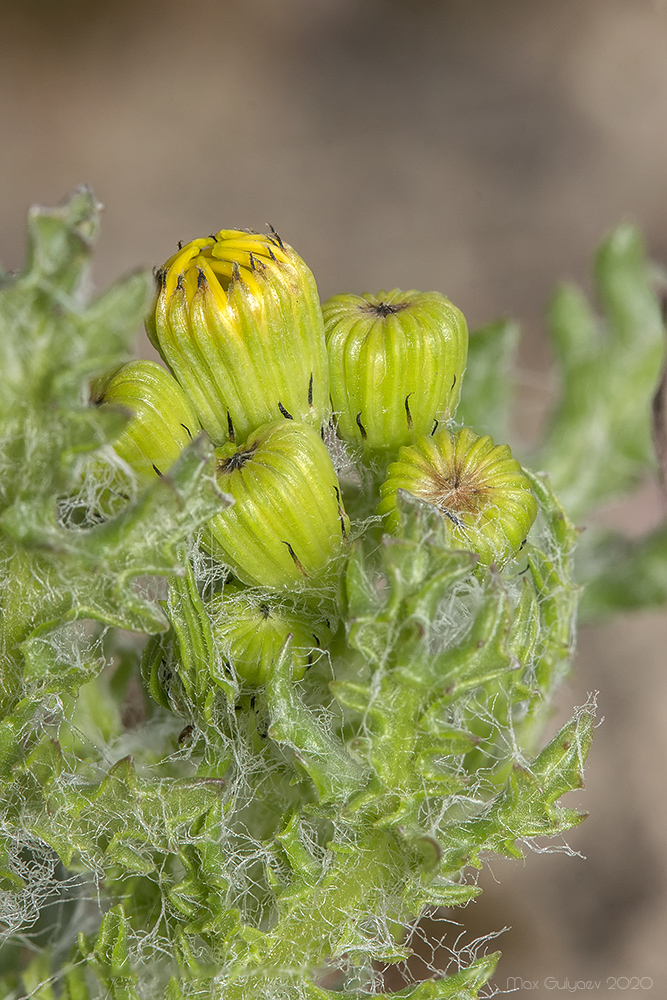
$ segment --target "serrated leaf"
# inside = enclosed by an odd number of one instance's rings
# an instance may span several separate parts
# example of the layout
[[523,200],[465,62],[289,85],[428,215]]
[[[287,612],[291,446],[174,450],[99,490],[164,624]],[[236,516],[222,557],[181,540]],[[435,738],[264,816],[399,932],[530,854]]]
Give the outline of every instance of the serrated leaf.
[[69,293],[75,291],[82,279],[98,231],[101,206],[89,189],[82,187],[77,190],[68,201],[58,208],[44,208],[37,206],[31,208],[28,218],[28,258],[25,275],[36,282],[53,284],[57,289]]
[[[221,507],[211,472],[207,470],[211,452],[200,440],[156,487],[143,493],[118,516],[94,528],[74,530],[59,521],[59,503],[70,488],[74,457],[98,448],[114,438],[126,418],[87,405],[88,378],[101,367],[124,360],[146,308],[154,281],[148,273],[130,275],[90,305],[86,300],[86,276],[100,208],[89,191],[81,189],[66,205],[56,209],[34,209],[29,218],[29,251],[26,269],[0,287],[0,416],[5,416],[0,437],[4,477],[0,489],[0,547],[2,566],[0,612],[6,698],[16,697],[22,666],[27,663],[33,683],[54,672],[42,638],[64,622],[89,617],[129,629],[152,632],[166,628],[166,620],[155,602],[141,596],[134,583],[138,577],[179,573],[184,563],[178,549],[184,540]],[[64,667],[63,690],[84,680],[69,665]]]
[[[142,597],[134,584],[138,577],[183,573],[182,543],[226,502],[218,492],[210,472],[212,447],[199,438],[183,454],[169,472],[138,497],[137,501],[113,519],[97,527],[79,532],[35,524],[26,510],[14,522],[3,521],[5,528],[18,536],[17,540],[23,547],[21,555],[25,585],[21,602],[14,611],[5,604],[5,625],[12,639],[17,634],[28,632],[23,654],[29,658],[40,649],[33,643],[64,622],[90,618],[131,630],[149,633],[165,630],[168,622],[155,601]],[[18,595],[8,594],[7,602]]]
[[514,669],[507,647],[507,642],[511,619],[511,609],[508,595],[498,578],[491,577],[490,585],[485,593],[468,633],[462,642],[451,649],[437,655],[415,657],[415,650],[407,649],[406,654],[399,654],[398,663],[400,669],[429,689],[439,692],[440,699],[445,695],[452,701],[463,693],[502,675],[509,669]]
[[538,836],[551,836],[564,831],[582,821],[584,814],[554,805],[565,792],[582,787],[583,781],[583,767],[591,744],[594,722],[594,712],[592,706],[585,706],[562,729],[531,763],[515,765],[504,788],[479,816],[462,823],[445,826],[439,835],[444,849],[441,873],[456,872],[466,863],[479,867],[479,853],[483,850],[492,850],[514,857],[523,856],[515,841]]

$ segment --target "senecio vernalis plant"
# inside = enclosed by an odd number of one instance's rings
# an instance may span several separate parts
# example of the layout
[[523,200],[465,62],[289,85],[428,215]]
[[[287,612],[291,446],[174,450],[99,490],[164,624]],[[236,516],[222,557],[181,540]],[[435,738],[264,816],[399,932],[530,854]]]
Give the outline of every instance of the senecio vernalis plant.
[[[577,527],[593,507],[632,488],[653,466],[648,410],[662,359],[662,324],[651,272],[635,229],[623,225],[606,240],[596,260],[596,283],[605,319],[598,320],[577,288],[563,287],[553,301],[550,322],[561,378],[544,441],[525,468],[506,445],[516,327],[501,321],[469,335],[462,313],[439,292],[395,291],[333,297],[321,306],[311,270],[277,234],[229,230],[187,243],[153,275],[134,274],[91,302],[86,277],[99,216],[95,199],[83,189],[61,208],[30,212],[28,264],[0,281],[0,477],[1,665],[0,982],[3,998],[154,1000],[359,1000],[368,994],[425,1000],[485,996],[499,954],[451,946],[452,966],[390,994],[420,937],[419,917],[466,904],[479,893],[474,874],[488,853],[518,857],[535,838],[558,837],[584,817],[558,801],[580,785],[595,718],[591,699],[549,740],[545,738],[553,693],[569,669],[581,582],[589,582],[583,610],[587,618],[665,600],[665,528],[634,542]],[[162,361],[128,361],[132,337],[142,318]]]

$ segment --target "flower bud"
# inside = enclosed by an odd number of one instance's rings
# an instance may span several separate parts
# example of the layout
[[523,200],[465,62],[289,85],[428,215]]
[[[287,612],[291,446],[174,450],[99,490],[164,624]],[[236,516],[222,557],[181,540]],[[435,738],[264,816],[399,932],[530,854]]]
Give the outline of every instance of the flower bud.
[[343,507],[336,475],[328,452],[318,432],[308,425],[285,420],[259,427],[240,448],[230,444],[216,450],[218,487],[236,502],[209,522],[210,536],[203,539],[213,554],[229,564],[243,582],[278,589],[294,587],[319,577],[331,559],[337,555],[348,533],[349,521]]
[[432,432],[435,420],[452,418],[458,403],[461,381],[466,365],[468,336],[466,322],[461,312],[445,297],[437,292],[424,293],[395,290],[387,293],[334,296],[323,305],[323,312],[329,357],[332,406],[337,415],[338,434],[345,440],[363,447],[365,453],[394,450]]
[[167,471],[180,455],[182,451],[199,432],[199,423],[191,404],[175,379],[160,365],[151,361],[134,361],[121,366],[97,381],[92,388],[92,397],[96,405],[111,405],[125,408],[131,411],[132,417],[120,435],[113,443],[114,450],[130,466],[141,481],[150,482]]
[[159,271],[160,286],[154,315],[147,322],[148,335],[193,402],[201,423],[215,444],[242,441],[259,426],[278,419],[291,419],[308,422],[319,428],[329,416],[328,366],[320,304],[314,277],[300,257],[274,233],[266,235],[223,229],[217,235],[187,243]]
[[332,635],[329,625],[311,612],[290,609],[269,599],[259,598],[251,592],[227,585],[222,595],[214,597],[207,607],[212,619],[214,632],[227,648],[228,655],[238,676],[254,686],[264,683],[271,666],[277,659],[288,637],[292,635],[292,678],[299,680],[308,668],[320,657],[322,648],[326,648]]
[[501,565],[518,552],[536,516],[537,504],[528,480],[507,445],[495,445],[490,435],[480,437],[467,427],[453,434],[444,427],[432,436],[422,437],[414,445],[401,447],[397,461],[389,464],[387,478],[380,488],[382,498],[376,513],[386,516],[387,530],[397,532],[400,522],[397,507],[397,491],[401,489],[440,509],[453,547],[477,552],[482,563]]

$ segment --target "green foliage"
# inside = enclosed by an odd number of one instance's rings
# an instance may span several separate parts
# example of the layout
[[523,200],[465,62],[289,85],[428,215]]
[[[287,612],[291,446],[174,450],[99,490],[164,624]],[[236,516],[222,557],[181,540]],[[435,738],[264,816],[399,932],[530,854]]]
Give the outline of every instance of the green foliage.
[[592,507],[624,493],[638,484],[654,461],[651,440],[650,408],[647,404],[657,386],[663,354],[663,330],[660,307],[652,285],[652,276],[640,234],[630,225],[619,226],[601,246],[595,262],[595,286],[606,319],[598,321],[580,290],[566,284],[555,293],[549,316],[550,333],[562,379],[561,395],[537,461],[539,467],[548,469],[555,488],[574,517],[584,516]]
[[85,617],[150,634],[166,625],[157,605],[141,596],[133,584],[138,577],[183,572],[177,545],[221,507],[221,501],[206,478],[211,446],[199,440],[184,456],[169,478],[139,496],[119,517],[102,524],[67,524],[66,502],[76,483],[76,460],[105,446],[120,432],[125,417],[87,405],[90,377],[125,357],[148,302],[151,279],[144,273],[131,276],[89,305],[84,296],[88,261],[98,222],[98,208],[89,192],[81,191],[62,210],[33,210],[30,217],[28,264],[23,272],[0,289],[0,461],[2,488],[0,495],[1,648],[3,652],[2,699],[9,706],[20,696],[20,667],[38,684],[59,665],[43,639],[64,623]]
[[[32,213],[27,269],[0,287],[0,384],[1,446],[0,528],[2,707],[0,723],[0,897],[7,942],[0,953],[0,986],[8,999],[224,1000],[358,1000],[382,993],[382,968],[410,957],[410,932],[425,909],[462,906],[479,893],[474,877],[488,852],[519,858],[526,841],[562,834],[584,817],[558,800],[580,786],[593,728],[594,705],[585,705],[544,745],[553,692],[569,669],[580,590],[574,561],[579,535],[553,490],[564,492],[577,513],[631,485],[650,463],[647,408],[660,360],[660,324],[638,236],[624,226],[603,246],[596,271],[609,326],[601,333],[579,294],[562,290],[552,312],[564,387],[539,462],[551,475],[526,471],[539,515],[518,555],[500,570],[451,547],[444,518],[433,506],[399,492],[397,531],[383,536],[375,514],[377,470],[360,466],[343,484],[354,539],[317,589],[277,595],[245,587],[243,599],[298,617],[309,632],[319,617],[327,626],[313,635],[313,657],[295,654],[289,636],[275,662],[237,671],[225,632],[216,627],[230,570],[207,555],[196,534],[229,502],[216,489],[211,447],[205,438],[194,441],[167,474],[145,489],[110,448],[127,418],[89,403],[90,380],[123,360],[150,291],[146,275],[133,276],[90,304],[83,295],[98,208],[87,191],[60,209]],[[590,579],[590,613],[662,599],[667,579],[659,534],[637,545],[594,541],[579,563]],[[516,344],[516,327],[500,322],[473,335],[461,400],[465,422],[502,440],[512,398],[508,367]],[[472,956],[451,973],[390,995],[409,1000],[474,1000],[490,979],[499,955]],[[161,601],[147,589],[145,577],[167,577]],[[109,483],[127,483],[109,515]],[[637,565],[653,567],[642,584],[634,578]],[[34,958],[17,945],[31,935]],[[121,629],[150,636],[143,645]]]
[[[28,261],[22,273],[5,279],[0,290],[0,706],[0,781],[4,787],[3,836],[5,862],[2,875],[7,885],[26,900],[17,902],[19,915],[39,888],[17,873],[17,851],[42,853],[52,843],[67,864],[90,848],[88,830],[107,826],[102,803],[106,777],[95,794],[82,790],[62,796],[58,781],[78,780],[73,762],[66,760],[47,723],[53,710],[105,667],[95,647],[94,633],[72,623],[86,619],[150,634],[168,626],[162,609],[139,582],[142,578],[185,573],[182,544],[224,504],[211,476],[212,448],[204,439],[193,442],[170,473],[148,490],[136,493],[118,516],[101,524],[73,499],[80,477],[79,462],[104,449],[122,428],[126,417],[88,406],[89,380],[126,357],[151,295],[151,277],[143,273],[130,276],[91,303],[86,296],[89,260],[99,221],[99,208],[89,191],[81,190],[62,209],[35,209],[30,214]],[[77,834],[66,824],[68,810],[77,817]],[[5,918],[11,928],[15,918],[10,901]],[[57,824],[48,811],[62,808]],[[21,834],[27,821],[31,832]]]
[[667,527],[663,524],[642,538],[631,540],[620,535],[605,532],[597,534],[587,547],[584,567],[587,579],[587,584],[582,605],[582,613],[587,620],[603,619],[614,613],[661,606],[667,603]]
[[[625,223],[613,231],[601,245],[594,263],[595,290],[603,315],[598,317],[581,289],[571,284],[562,285],[554,294],[549,312],[548,330],[560,379],[545,438],[532,457],[533,466],[547,471],[552,485],[572,517],[584,520],[597,506],[620,499],[657,471],[651,439],[651,403],[658,384],[664,353],[665,332],[661,314],[658,276],[646,254],[642,237],[635,227]],[[638,539],[588,526],[577,546],[577,578],[586,585],[580,612],[584,621],[603,619],[614,613],[664,605],[667,600],[667,537],[664,524]],[[496,433],[495,426],[506,427],[512,399],[511,365],[516,345],[516,326],[502,320],[470,335],[469,364],[459,417],[479,431]]]
[[459,422],[474,427],[478,433],[495,435],[500,442],[509,438],[509,419],[513,387],[512,380],[512,370],[519,338],[518,324],[508,320],[499,320],[471,333],[468,350],[468,366],[465,376],[465,391],[457,414]]
[[[555,487],[575,516],[586,514],[595,506],[628,492],[656,470],[651,437],[651,400],[657,388],[664,352],[664,331],[654,272],[646,256],[642,236],[630,225],[619,226],[601,246],[595,262],[596,291],[606,318],[598,321],[578,288],[563,286],[553,298],[549,325],[562,375],[562,389],[547,438],[537,460],[549,472]],[[615,612],[662,605],[667,599],[667,585],[665,528],[661,525],[647,536],[631,540],[619,533],[589,529],[583,536],[578,554],[579,576],[586,586],[582,608],[583,619],[602,619]]]

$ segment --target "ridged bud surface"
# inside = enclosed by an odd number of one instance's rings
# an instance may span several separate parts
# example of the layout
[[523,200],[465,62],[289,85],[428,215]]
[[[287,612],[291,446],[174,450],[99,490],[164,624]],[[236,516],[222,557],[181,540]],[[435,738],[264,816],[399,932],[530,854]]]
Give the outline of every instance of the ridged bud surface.
[[324,304],[323,309],[330,369],[331,399],[337,418],[338,433],[345,440],[363,447],[365,452],[395,450],[432,431],[436,419],[449,419],[456,410],[467,357],[468,332],[464,315],[444,296],[436,292],[425,293],[395,290],[359,296],[348,294],[335,296]]
[[212,520],[204,540],[212,552],[233,567],[242,582],[277,589],[295,587],[318,578],[332,558],[338,554],[348,533],[349,521],[343,507],[336,475],[328,452],[318,432],[307,424],[283,420],[258,428],[239,449],[230,444],[216,450],[218,487],[236,502]]
[[114,450],[133,470],[141,480],[148,482],[165,473],[200,430],[199,422],[191,404],[178,383],[161,365],[150,361],[135,361],[124,365],[100,379],[93,386],[92,394],[95,405],[112,405],[129,409],[133,415],[121,434],[113,443]]
[[310,616],[301,609],[297,612],[269,599],[260,599],[251,593],[228,585],[221,596],[215,598],[207,605],[213,624],[214,631],[226,647],[237,675],[252,685],[263,684],[272,665],[277,660],[288,637],[292,636],[292,678],[298,681],[319,657],[331,638],[331,630],[324,621]]
[[387,478],[380,488],[382,499],[377,509],[378,514],[385,516],[388,531],[398,530],[397,491],[401,489],[438,508],[442,513],[454,548],[468,549],[478,554],[482,563],[501,565],[518,552],[537,514],[537,504],[528,480],[507,445],[495,445],[490,435],[480,437],[467,427],[453,434],[444,427],[432,436],[423,437],[413,445],[401,448],[397,461],[389,465]]
[[215,443],[241,442],[260,425],[279,419],[293,419],[310,423],[319,428],[329,417],[328,369],[322,315],[314,276],[299,256],[274,233],[268,236],[224,229],[214,236],[189,242],[168,260],[158,275],[160,284],[154,315],[147,320],[148,335],[194,403],[201,423]]

